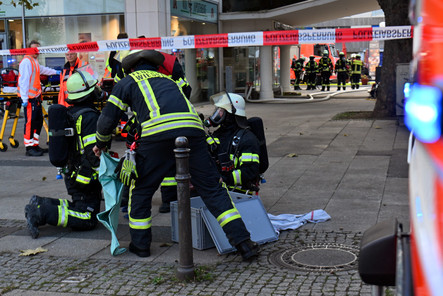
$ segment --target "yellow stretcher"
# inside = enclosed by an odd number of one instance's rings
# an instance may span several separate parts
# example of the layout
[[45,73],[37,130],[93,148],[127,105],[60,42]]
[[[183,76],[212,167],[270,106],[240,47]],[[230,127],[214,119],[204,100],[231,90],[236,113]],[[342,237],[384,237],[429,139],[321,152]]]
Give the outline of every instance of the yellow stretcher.
[[[15,134],[20,113],[21,105],[21,101],[17,94],[13,93],[6,93],[0,92],[0,98],[4,98],[0,102],[4,102],[4,110],[3,121],[2,126],[0,132],[0,151],[3,152],[7,151],[8,147],[6,143],[2,143],[5,132],[7,121],[10,119],[14,119],[13,124],[9,138],[9,142],[11,147],[15,148],[19,147],[19,143],[14,139]],[[50,101],[50,104],[57,102],[58,95],[58,91],[51,91],[47,92],[42,92],[42,99],[46,101]],[[48,121],[48,113],[42,105],[43,119],[43,127],[45,128],[47,136],[47,143],[49,142]],[[16,112],[12,115],[11,112]]]

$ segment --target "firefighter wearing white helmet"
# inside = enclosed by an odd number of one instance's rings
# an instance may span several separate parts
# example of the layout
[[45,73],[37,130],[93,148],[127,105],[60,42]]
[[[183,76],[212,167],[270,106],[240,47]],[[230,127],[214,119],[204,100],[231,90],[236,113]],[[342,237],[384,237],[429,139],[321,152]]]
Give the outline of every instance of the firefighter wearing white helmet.
[[175,158],[174,153],[176,137],[186,136],[190,150],[189,169],[193,185],[199,193],[210,212],[216,218],[226,235],[231,245],[239,251],[245,261],[258,256],[258,245],[252,241],[240,214],[232,203],[229,194],[219,181],[220,177],[216,169],[216,165],[210,155],[205,140],[205,133],[201,120],[194,107],[185,96],[177,83],[169,77],[159,72],[159,66],[164,62],[164,56],[155,50],[143,50],[129,55],[121,62],[126,76],[115,85],[98,121],[95,152],[98,157],[110,144],[112,132],[117,124],[122,112],[129,106],[134,113],[141,129],[134,151],[136,155],[129,160],[132,165],[121,171],[120,176],[130,176],[131,186],[129,210],[129,224],[131,239],[128,250],[140,257],[149,257],[152,238],[152,217],[151,210],[152,198],[165,176],[175,176]]
[[260,149],[259,141],[252,131],[248,127],[248,123],[245,110],[245,101],[240,95],[231,93],[222,92],[211,96],[211,100],[216,108],[212,116],[206,122],[213,126],[220,126],[213,134],[208,136],[207,139],[212,155],[216,160],[220,172],[224,181],[230,190],[238,192],[251,194],[259,191],[260,172],[259,174],[260,161],[259,157]]
[[[34,195],[25,209],[28,230],[33,238],[37,238],[39,234],[38,227],[47,224],[64,227],[69,227],[75,230],[90,230],[96,227],[98,221],[96,217],[100,210],[101,186],[98,180],[98,169],[100,162],[99,158],[94,154],[93,149],[95,142],[95,136],[99,111],[94,107],[94,103],[101,95],[101,91],[97,85],[97,80],[88,72],[79,71],[73,73],[67,80],[68,97],[67,102],[73,105],[68,108],[58,104],[51,105],[48,111],[49,115],[49,130],[50,134],[49,147],[49,157],[54,166],[63,166],[65,184],[68,194],[72,196],[72,201],[64,199],[56,199]],[[61,161],[62,157],[58,157],[57,153],[67,152],[66,164],[56,164],[54,160]],[[66,121],[73,132],[72,137],[65,136]],[[59,127],[55,123],[61,118]],[[69,142],[67,138],[73,139]],[[66,143],[67,147],[62,144]]]
[[332,61],[329,57],[329,52],[326,50],[324,50],[322,59],[321,57],[318,64],[319,66],[319,71],[321,76],[322,82],[322,87],[321,91],[325,91],[326,87],[328,92],[330,89],[330,77],[332,74],[333,70],[333,66]]

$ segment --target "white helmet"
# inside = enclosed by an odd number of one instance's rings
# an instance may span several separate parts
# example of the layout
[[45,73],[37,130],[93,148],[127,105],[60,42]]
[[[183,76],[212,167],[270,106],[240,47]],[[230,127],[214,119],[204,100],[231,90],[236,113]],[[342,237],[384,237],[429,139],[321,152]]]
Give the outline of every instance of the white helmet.
[[245,102],[242,96],[238,95],[239,94],[231,93],[221,92],[211,96],[210,99],[215,106],[224,109],[230,113],[233,113],[238,116],[246,117],[245,108]]

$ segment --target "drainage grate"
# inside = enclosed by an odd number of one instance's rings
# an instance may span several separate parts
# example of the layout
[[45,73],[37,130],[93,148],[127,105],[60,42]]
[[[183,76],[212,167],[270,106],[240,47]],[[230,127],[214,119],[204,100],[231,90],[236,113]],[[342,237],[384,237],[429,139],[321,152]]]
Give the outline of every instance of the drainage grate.
[[274,253],[269,256],[269,260],[273,265],[293,270],[312,271],[316,271],[320,272],[325,271],[338,271],[356,269],[358,254],[358,249],[346,245],[338,244],[312,244],[297,248],[288,249]]

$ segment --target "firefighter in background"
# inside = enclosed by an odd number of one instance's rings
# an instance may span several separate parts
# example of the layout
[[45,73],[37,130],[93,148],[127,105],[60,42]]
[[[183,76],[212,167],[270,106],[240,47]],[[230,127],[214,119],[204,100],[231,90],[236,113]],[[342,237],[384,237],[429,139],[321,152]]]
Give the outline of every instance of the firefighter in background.
[[[294,90],[301,90],[300,86],[299,85],[301,81],[302,73],[303,75],[304,63],[305,59],[306,58],[302,57],[298,59],[294,62],[293,60],[293,70],[295,75]],[[291,67],[292,69],[292,64]]]
[[216,127],[220,126],[212,135],[208,135],[207,140],[211,153],[216,160],[223,179],[230,191],[252,194],[259,191],[260,174],[259,171],[260,161],[259,157],[260,149],[260,145],[259,141],[252,131],[248,127],[248,122],[246,116],[244,99],[238,94],[229,93],[229,99],[225,92],[224,95],[214,95],[210,97],[216,108],[213,114],[209,119],[205,121],[205,125]]
[[312,55],[309,57],[309,61],[306,63],[305,68],[306,73],[307,77],[307,90],[315,90],[316,88],[316,80],[318,68],[318,65],[316,61],[315,62],[315,57],[316,56]]
[[60,89],[58,97],[58,104],[65,105],[63,106],[69,107],[69,105],[66,101],[68,95],[66,86],[68,78],[69,78],[76,69],[81,67],[87,64],[87,62],[82,61],[78,58],[78,54],[73,52],[69,52],[65,54],[65,56],[67,61],[60,76]]
[[117,124],[121,114],[129,106],[133,110],[142,129],[135,156],[135,169],[132,165],[125,171],[133,177],[135,172],[136,178],[132,177],[129,208],[129,223],[131,238],[129,246],[129,251],[141,257],[149,257],[152,238],[151,225],[152,225],[151,210],[152,197],[165,176],[175,176],[175,159],[174,155],[175,139],[179,136],[184,136],[188,139],[190,151],[189,162],[192,183],[200,194],[207,207],[217,220],[225,233],[231,245],[235,246],[245,261],[258,256],[258,244],[250,240],[250,235],[239,213],[235,207],[227,191],[220,182],[220,176],[207,148],[204,129],[201,120],[194,107],[186,98],[180,88],[175,81],[165,75],[158,72],[158,67],[164,62],[164,56],[159,52],[152,50],[135,51],[123,60],[122,65],[127,76],[115,86],[111,95],[99,118],[97,126],[97,141],[94,150],[97,156],[110,144],[112,131]]
[[351,88],[354,89],[359,89],[360,81],[361,77],[361,73],[363,65],[360,54],[356,54],[355,58],[351,63],[351,73],[352,71],[351,78]]
[[348,78],[349,65],[347,61],[343,52],[339,52],[339,58],[336,63],[335,66],[335,72],[337,75],[337,90],[340,91],[341,86],[339,85],[343,85],[343,90],[346,90],[346,81]]
[[34,195],[25,209],[28,230],[33,238],[37,238],[39,234],[38,227],[47,224],[64,227],[69,227],[75,230],[92,230],[98,223],[96,216],[100,212],[101,186],[98,180],[98,168],[101,160],[94,154],[93,149],[95,142],[95,135],[99,113],[94,107],[94,103],[101,95],[101,90],[96,86],[98,82],[86,71],[72,73],[66,83],[68,94],[67,103],[73,105],[68,108],[68,117],[75,118],[76,112],[82,112],[72,124],[75,131],[74,140],[70,142],[70,151],[64,179],[67,192],[72,197],[72,201],[64,199],[56,199]]
[[17,94],[21,99],[24,110],[24,116],[25,120],[24,129],[24,144],[26,148],[26,156],[41,156],[49,151],[39,146],[39,137],[43,125],[42,100],[41,96],[42,92],[42,88],[40,80],[40,75],[51,75],[60,74],[60,71],[59,71],[40,65],[37,59],[39,55],[37,48],[41,45],[38,41],[32,40],[28,46],[35,49],[35,54],[25,55],[19,66],[19,72]]
[[333,70],[333,66],[332,61],[329,57],[329,53],[328,50],[324,50],[322,58],[320,58],[318,65],[318,70],[321,76],[322,82],[322,87],[321,91],[325,91],[325,87],[329,92],[330,88],[330,77],[332,74]]

